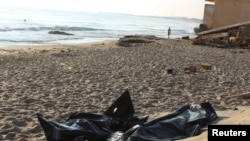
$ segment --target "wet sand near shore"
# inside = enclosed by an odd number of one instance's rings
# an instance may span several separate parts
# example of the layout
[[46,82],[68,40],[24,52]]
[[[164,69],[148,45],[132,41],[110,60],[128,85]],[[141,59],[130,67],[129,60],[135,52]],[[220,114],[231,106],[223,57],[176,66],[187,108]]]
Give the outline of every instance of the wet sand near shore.
[[[134,106],[136,115],[141,116],[150,115],[151,117],[158,116],[162,113],[170,112],[178,108],[183,105],[204,102],[210,102],[214,109],[223,116],[227,116],[229,121],[224,123],[232,123],[239,124],[239,117],[234,117],[235,120],[229,118],[244,113],[244,120],[240,123],[245,124],[250,124],[249,118],[246,117],[250,104],[250,99],[235,96],[250,92],[250,50],[233,48],[229,49],[192,45],[190,41],[175,39],[164,40],[158,40],[152,43],[136,45],[132,47],[122,47],[117,45],[117,41],[109,41],[77,45],[50,45],[33,47],[29,46],[10,47],[0,48],[0,113],[1,117],[0,124],[0,140],[31,141],[46,141],[45,135],[36,117],[37,113],[43,114],[47,119],[66,119],[72,113],[79,111],[101,114],[127,89],[130,91]],[[188,72],[184,69],[193,65],[197,70],[194,72]],[[213,67],[209,69],[201,68],[201,64],[209,64]],[[206,140],[205,135],[201,140]],[[228,114],[236,112],[236,115]],[[195,140],[195,138],[191,138],[188,140]],[[170,74],[168,70],[173,70]]]

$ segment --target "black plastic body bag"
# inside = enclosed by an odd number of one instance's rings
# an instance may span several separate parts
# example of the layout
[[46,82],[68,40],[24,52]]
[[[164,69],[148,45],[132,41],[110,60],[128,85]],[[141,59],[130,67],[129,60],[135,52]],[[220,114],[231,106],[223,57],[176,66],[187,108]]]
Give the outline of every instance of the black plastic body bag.
[[127,90],[101,115],[89,113],[78,112],[71,114],[69,118],[65,120],[61,121],[53,120],[48,120],[43,117],[43,115],[38,113],[37,116],[39,122],[44,131],[47,141],[171,141],[185,138],[195,136],[200,131],[201,127],[205,126],[217,118],[217,115],[212,106],[207,102],[194,105],[185,105],[176,110],[171,113],[161,117],[148,121],[148,116],[141,118],[134,116],[134,109],[130,95],[129,91]]

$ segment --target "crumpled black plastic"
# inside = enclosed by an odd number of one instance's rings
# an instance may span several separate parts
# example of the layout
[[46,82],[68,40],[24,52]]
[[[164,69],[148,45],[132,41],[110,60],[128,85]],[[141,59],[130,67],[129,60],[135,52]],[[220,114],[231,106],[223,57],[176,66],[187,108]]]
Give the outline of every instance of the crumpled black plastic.
[[70,115],[69,118],[63,121],[53,120],[48,120],[43,117],[43,115],[38,113],[37,116],[39,122],[44,131],[47,140],[50,141],[119,141],[169,141],[191,137],[197,135],[201,128],[207,125],[218,117],[216,113],[213,108],[209,102],[202,103],[194,105],[185,105],[176,110],[171,113],[147,122],[148,116],[141,118],[134,116],[134,109],[130,95],[129,91],[127,90],[101,115],[81,112],[77,112]]

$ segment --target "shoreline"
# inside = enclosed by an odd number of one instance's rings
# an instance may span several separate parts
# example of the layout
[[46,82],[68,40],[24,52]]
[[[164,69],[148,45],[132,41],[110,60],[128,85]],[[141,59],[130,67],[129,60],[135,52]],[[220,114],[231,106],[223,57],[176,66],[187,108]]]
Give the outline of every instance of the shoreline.
[[[117,41],[118,40],[106,40],[104,41],[100,41],[84,43],[66,44],[58,44],[40,45],[14,45],[2,47],[0,47],[0,54],[6,54],[16,52],[34,53],[35,52],[54,52],[66,50],[84,49],[89,48],[102,48],[119,47],[115,45]],[[109,44],[110,46],[111,47],[107,47],[103,45],[105,44]]]
[[[2,73],[0,79],[2,86],[0,90],[0,113],[3,117],[0,121],[0,140],[35,141],[46,141],[45,137],[36,117],[36,113],[44,114],[47,119],[65,119],[72,113],[78,111],[100,114],[106,110],[115,99],[127,89],[130,91],[135,110],[135,115],[142,116],[148,115],[152,117],[167,112],[171,112],[183,105],[188,104],[204,102],[210,102],[216,111],[233,111],[238,108],[238,114],[243,113],[241,107],[250,107],[250,100],[241,97],[237,97],[237,95],[250,92],[250,50],[234,50],[201,46],[194,46],[189,41],[176,39],[165,40],[158,40],[152,43],[137,44],[133,47],[122,47],[117,45],[117,40],[73,45],[41,46],[32,48],[28,46],[3,48],[0,48],[0,60],[1,64],[0,69]],[[210,64],[217,69],[204,69],[199,66],[203,63]],[[193,66],[197,67],[196,72],[185,72],[184,67]],[[250,124],[248,119],[241,122],[246,124]],[[241,121],[237,118],[229,123]],[[173,73],[169,74],[167,69],[172,69]],[[233,115],[227,114],[230,118]],[[226,116],[222,114],[218,116]]]

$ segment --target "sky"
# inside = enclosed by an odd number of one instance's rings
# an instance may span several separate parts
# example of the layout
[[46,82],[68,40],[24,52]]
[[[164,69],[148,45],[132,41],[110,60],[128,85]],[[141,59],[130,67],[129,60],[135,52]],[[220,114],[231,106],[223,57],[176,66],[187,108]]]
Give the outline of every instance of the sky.
[[139,15],[156,16],[175,16],[180,17],[197,18],[202,19],[203,15],[205,0],[7,0],[5,1],[1,1],[1,6],[10,7],[21,7],[25,8],[27,7],[38,8],[55,9],[79,11],[94,12],[104,12],[119,13]]

